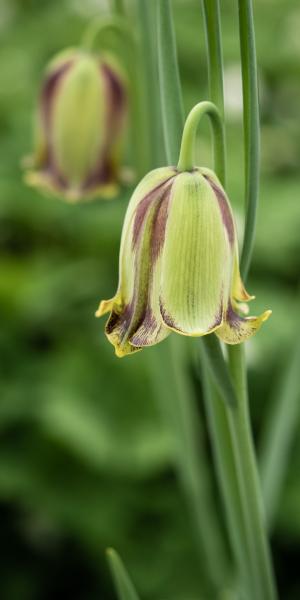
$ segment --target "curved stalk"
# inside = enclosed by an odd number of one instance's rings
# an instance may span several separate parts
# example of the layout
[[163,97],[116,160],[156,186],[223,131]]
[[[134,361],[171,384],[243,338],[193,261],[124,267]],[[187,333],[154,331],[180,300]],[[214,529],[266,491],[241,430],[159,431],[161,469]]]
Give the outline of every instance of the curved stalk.
[[[175,165],[178,160],[184,123],[184,119],[182,93],[179,76],[175,36],[172,16],[170,0],[158,0],[157,5],[158,63],[162,117],[164,133],[164,142],[166,150],[168,165]],[[204,338],[204,344],[207,352],[207,356],[214,380],[225,402],[234,403],[235,393],[221,349],[220,344],[215,335]],[[219,162],[222,171],[217,173],[222,183],[224,184],[225,174],[225,155]],[[225,147],[223,133],[219,146]]]
[[219,111],[213,103],[208,101],[204,101],[197,104],[190,112],[186,120],[184,127],[178,164],[178,171],[191,171],[195,166],[194,160],[195,140],[197,128],[201,119],[205,114],[209,117],[213,132],[214,157],[215,169],[223,183],[225,179],[225,150],[223,142],[223,126]]
[[126,44],[132,48],[135,43],[131,29],[126,19],[121,16],[115,15],[110,15],[112,16],[94,18],[88,26],[82,37],[82,42],[81,47],[86,50],[92,51],[96,40],[99,35],[109,33],[107,32],[112,32],[122,37]]

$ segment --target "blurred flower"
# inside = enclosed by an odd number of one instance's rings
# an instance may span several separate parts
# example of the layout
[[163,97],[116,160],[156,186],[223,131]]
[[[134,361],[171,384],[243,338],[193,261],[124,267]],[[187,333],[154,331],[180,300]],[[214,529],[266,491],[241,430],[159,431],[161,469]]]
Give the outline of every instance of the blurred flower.
[[202,336],[214,332],[227,344],[237,344],[251,337],[268,317],[271,311],[267,311],[259,317],[244,317],[248,307],[244,304],[252,298],[247,294],[240,277],[236,232],[232,212],[226,195],[219,181],[213,172],[204,168],[196,168],[189,172],[179,172],[174,166],[153,170],[140,183],[133,194],[126,214],[121,241],[118,291],[113,299],[101,302],[96,315],[100,316],[111,311],[106,327],[106,335],[115,348],[117,356],[123,356],[162,341],[172,331],[189,336]]
[[112,197],[118,189],[120,155],[127,109],[127,96],[124,78],[119,67],[111,57],[107,56],[98,57],[82,50],[70,49],[56,56],[47,68],[46,75],[41,91],[36,124],[35,152],[31,162],[32,169],[26,175],[26,180],[29,184],[61,196],[70,201],[77,201],[84,197],[99,195],[105,197]]

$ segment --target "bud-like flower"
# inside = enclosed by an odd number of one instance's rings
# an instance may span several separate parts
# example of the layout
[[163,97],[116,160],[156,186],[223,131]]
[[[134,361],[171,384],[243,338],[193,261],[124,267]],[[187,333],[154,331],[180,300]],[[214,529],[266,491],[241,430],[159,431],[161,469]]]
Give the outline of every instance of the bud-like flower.
[[271,311],[267,311],[258,317],[244,317],[245,303],[251,299],[244,287],[240,275],[236,231],[232,211],[226,194],[215,174],[206,168],[195,168],[191,171],[180,172],[174,167],[155,169],[143,179],[134,192],[128,207],[121,240],[118,291],[113,299],[101,302],[97,317],[111,311],[106,327],[107,338],[114,345],[117,356],[123,356],[159,342],[172,331],[189,336],[201,336],[215,332],[221,340],[229,344],[237,344],[251,337],[268,317]]
[[99,57],[81,50],[71,49],[58,55],[48,67],[40,96],[36,126],[35,153],[32,160],[33,170],[27,173],[26,181],[30,184],[49,192],[53,192],[71,201],[98,194],[110,198],[118,189],[117,183],[119,178],[119,163],[127,106],[127,96],[124,78],[119,67],[110,56]]

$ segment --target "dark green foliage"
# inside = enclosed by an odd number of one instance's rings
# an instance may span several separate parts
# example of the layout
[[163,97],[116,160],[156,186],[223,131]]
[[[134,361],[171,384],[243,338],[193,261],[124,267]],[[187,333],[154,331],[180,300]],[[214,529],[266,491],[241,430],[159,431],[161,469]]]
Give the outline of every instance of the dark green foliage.
[[[49,600],[62,597],[77,600],[110,600],[114,597],[105,555],[106,546],[116,547],[132,576],[143,600],[198,600],[200,588],[205,599],[205,572],[198,563],[193,533],[184,497],[175,476],[175,441],[157,405],[157,386],[152,382],[155,347],[128,359],[117,360],[103,333],[104,321],[93,318],[99,301],[112,295],[116,289],[119,237],[130,190],[123,191],[118,200],[71,207],[56,199],[46,199],[23,185],[20,161],[31,149],[31,114],[44,65],[53,54],[65,46],[77,44],[85,23],[81,1],[2,0],[0,7],[1,48],[0,53],[1,92],[0,97],[0,296],[1,318],[0,343],[0,510],[3,558],[0,567],[0,596],[5,600]],[[256,292],[255,312],[271,307],[274,315],[249,346],[251,407],[256,432],[259,437],[281,372],[299,330],[300,216],[299,185],[300,116],[299,39],[296,23],[300,18],[298,0],[283,2],[255,2],[262,112],[262,168],[261,198],[253,263],[248,288]],[[287,600],[300,597],[300,584],[296,559],[300,549],[300,435],[293,442],[286,485],[275,522],[273,542],[282,596]],[[206,95],[206,69],[199,0],[185,2],[175,1],[175,21],[179,45],[180,70],[184,85],[186,110]],[[227,108],[228,134],[228,190],[239,216],[243,211],[241,122]],[[238,64],[237,21],[228,0],[224,4],[225,66]],[[199,162],[210,162],[208,135],[199,145]],[[95,3],[88,3],[86,18],[96,13]],[[209,444],[205,437],[206,460],[211,461]],[[199,419],[203,416],[199,401]]]

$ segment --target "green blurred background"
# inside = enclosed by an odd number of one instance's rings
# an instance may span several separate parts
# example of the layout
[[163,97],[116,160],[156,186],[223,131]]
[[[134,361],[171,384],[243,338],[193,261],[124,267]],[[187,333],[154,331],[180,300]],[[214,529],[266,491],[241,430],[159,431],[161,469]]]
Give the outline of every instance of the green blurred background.
[[[102,0],[0,0],[0,212],[1,224],[0,295],[1,317],[0,344],[1,357],[0,408],[0,509],[1,531],[0,595],[3,600],[47,600],[66,597],[76,600],[109,600],[115,597],[104,553],[106,546],[114,546],[121,554],[144,600],[195,600],[205,597],[205,568],[199,564],[193,532],[193,526],[175,468],[176,436],[164,409],[160,389],[169,388],[168,372],[159,373],[159,347],[147,350],[127,359],[117,360],[103,333],[104,321],[95,320],[94,313],[100,299],[112,297],[116,287],[119,238],[130,190],[124,191],[118,199],[70,207],[58,199],[47,199],[23,185],[20,161],[31,149],[33,107],[45,63],[63,47],[77,44],[88,18],[108,8]],[[261,198],[254,258],[248,288],[257,295],[253,310],[273,309],[273,316],[254,340],[247,344],[253,425],[258,445],[272,409],[275,394],[299,333],[300,213],[300,35],[300,8],[298,0],[261,0],[255,3],[262,123],[262,161]],[[271,541],[282,598],[292,600],[300,597],[299,557],[300,553],[300,434],[293,441],[284,488],[278,509]],[[222,7],[224,41],[229,180],[228,191],[235,207],[238,221],[242,222],[243,182],[239,56],[236,1],[223,0]],[[175,0],[175,19],[186,111],[207,94],[205,49],[200,0]],[[201,391],[195,368],[190,367],[202,434],[202,451],[212,476],[211,484],[222,534],[222,509],[214,477],[209,441],[202,408]],[[200,162],[210,164],[208,132],[205,125],[198,149]]]

